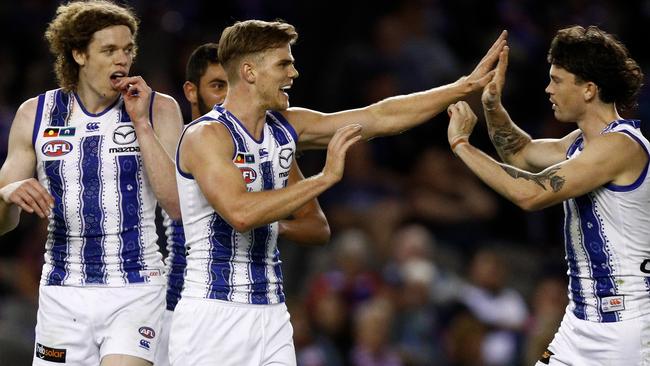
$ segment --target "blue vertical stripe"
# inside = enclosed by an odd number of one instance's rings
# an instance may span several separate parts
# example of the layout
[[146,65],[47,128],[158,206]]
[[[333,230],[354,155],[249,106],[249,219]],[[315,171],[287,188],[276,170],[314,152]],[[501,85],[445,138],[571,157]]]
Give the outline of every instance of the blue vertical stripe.
[[121,245],[120,252],[121,266],[127,283],[141,283],[147,281],[139,272],[144,269],[141,230],[141,212],[139,173],[141,169],[139,161],[137,156],[131,156],[121,156],[117,157],[119,190],[118,195],[121,214],[120,233],[120,241]]
[[52,211],[52,221],[53,229],[50,234],[50,239],[52,242],[51,254],[52,254],[53,267],[48,276],[47,285],[63,285],[68,274],[66,266],[66,261],[68,257],[69,244],[67,232],[68,230],[65,217],[65,204],[64,199],[65,183],[62,177],[62,167],[63,165],[60,159],[55,161],[44,161],[44,170],[49,182],[49,190],[55,201],[55,205]]
[[284,302],[285,298],[283,290],[283,276],[281,266],[280,254],[279,250],[277,246],[274,252],[273,261],[273,267],[275,274],[276,278],[278,279],[276,293],[279,299],[279,302]]
[[209,237],[210,243],[210,260],[208,264],[209,286],[207,298],[218,299],[228,301],[230,300],[231,280],[232,273],[231,262],[234,256],[233,239],[234,229],[222,218],[215,212],[211,220]]
[[292,125],[288,122],[280,112],[274,111],[269,111],[268,113],[277,121],[284,126],[284,127],[292,136],[294,141],[298,143],[298,137],[296,132]]
[[185,243],[186,241],[182,224],[180,221],[171,221],[170,228],[168,231],[168,240],[171,244],[168,261],[170,261],[170,271],[168,275],[168,283],[166,299],[167,301],[167,310],[174,311],[177,304],[181,297],[181,293],[184,285],[184,273],[187,266]]
[[[269,279],[266,271],[267,265],[266,260],[268,243],[271,229],[270,225],[265,225],[253,230],[253,240],[250,251],[250,271],[252,287],[251,290],[251,303],[256,304],[268,304],[270,300],[267,295],[269,284]],[[266,191],[274,189],[274,179],[272,166],[271,162],[267,161],[260,164],[260,170],[262,174],[263,184],[262,190]]]
[[591,268],[594,285],[595,295],[598,300],[598,312],[603,322],[613,322],[618,321],[618,313],[614,311],[612,312],[603,312],[600,305],[603,297],[613,296],[616,295],[616,287],[606,247],[607,243],[602,233],[602,229],[600,221],[597,216],[594,203],[592,199],[588,194],[580,197],[575,198],[579,213],[581,226],[584,237],[583,241]]
[[62,91],[61,89],[55,91],[54,96],[54,103],[50,118],[51,119],[50,124],[52,126],[65,126],[68,117],[69,109],[70,94]]
[[243,138],[236,128],[232,122],[228,120],[225,113],[218,118],[218,121],[225,125],[229,131],[230,131],[234,141],[237,143],[235,147],[237,151],[242,152],[248,152],[246,145]]
[[281,146],[285,145],[289,143],[289,139],[286,133],[278,123],[277,125],[274,119],[267,115],[267,124],[271,129],[273,135],[276,140],[279,144]]
[[122,100],[120,108],[120,120],[119,118],[120,123],[124,123],[131,122],[131,119],[126,109],[126,106],[123,100]]
[[577,259],[571,234],[571,224],[572,218],[571,203],[573,200],[563,202],[565,214],[564,226],[565,248],[567,256],[567,262],[569,269],[569,288],[572,296],[571,297],[575,307],[573,312],[576,317],[583,320],[587,320],[586,311],[586,305],[581,285],[579,269],[577,263]]
[[94,284],[104,284],[107,275],[104,260],[104,250],[103,246],[104,234],[103,225],[102,192],[100,172],[101,161],[100,160],[101,136],[93,136],[82,139],[81,144],[81,189],[82,211],[82,234],[84,242],[82,251],[85,283]]

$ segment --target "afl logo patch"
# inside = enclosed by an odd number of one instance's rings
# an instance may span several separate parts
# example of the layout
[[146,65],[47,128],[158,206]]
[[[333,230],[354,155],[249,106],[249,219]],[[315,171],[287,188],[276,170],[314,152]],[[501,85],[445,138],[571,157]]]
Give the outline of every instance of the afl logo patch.
[[248,184],[252,183],[256,180],[257,176],[257,175],[256,171],[251,168],[245,167],[241,167],[240,170],[244,179],[246,184]]
[[133,143],[136,139],[136,135],[134,127],[131,125],[124,125],[117,127],[114,131],[113,136],[113,140],[116,144],[121,145],[125,145]]
[[51,141],[46,143],[42,146],[42,150],[43,154],[49,157],[56,157],[68,154],[73,148],[72,144],[66,141],[58,140],[54,140],[56,141]]
[[152,328],[148,327],[140,327],[139,329],[139,333],[144,337],[149,339],[153,339],[155,336],[155,332]]

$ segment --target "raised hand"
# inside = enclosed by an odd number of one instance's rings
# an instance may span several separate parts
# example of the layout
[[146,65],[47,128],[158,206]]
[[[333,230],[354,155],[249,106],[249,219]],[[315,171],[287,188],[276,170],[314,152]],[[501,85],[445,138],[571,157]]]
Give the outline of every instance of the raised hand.
[[469,86],[472,91],[484,88],[492,79],[495,73],[493,69],[495,62],[499,59],[501,51],[506,45],[507,31],[504,30],[493,44],[491,47],[472,72],[468,76],[464,77]]
[[338,129],[333,136],[328,145],[327,156],[325,166],[322,171],[323,175],[331,179],[333,183],[338,182],[343,176],[346,154],[349,147],[360,140],[362,136],[361,135],[362,126],[358,124],[351,124]]
[[447,110],[450,117],[450,120],[448,128],[448,140],[451,146],[462,139],[468,139],[472,132],[477,121],[477,117],[468,104],[464,101],[460,101],[450,105]]
[[482,101],[485,111],[491,111],[495,109],[501,102],[502,91],[505,83],[505,76],[508,64],[509,47],[505,46],[499,55],[499,60],[495,70],[494,77],[484,89],[482,95]]
[[44,187],[34,178],[27,179],[8,184],[0,190],[0,198],[5,202],[9,204],[15,204],[27,212],[31,213],[35,213],[42,218],[46,218],[50,213],[55,203],[54,199]]
[[143,78],[139,76],[122,77],[119,82],[114,86],[122,93],[127,112],[134,124],[145,123],[149,123],[150,119],[149,111],[150,107],[150,102],[152,90],[147,84]]

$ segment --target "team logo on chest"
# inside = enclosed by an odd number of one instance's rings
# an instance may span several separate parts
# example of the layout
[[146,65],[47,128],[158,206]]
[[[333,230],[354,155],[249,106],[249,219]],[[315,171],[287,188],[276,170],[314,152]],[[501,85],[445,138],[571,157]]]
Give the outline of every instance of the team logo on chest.
[[248,184],[252,183],[256,180],[257,176],[257,172],[253,169],[248,167],[243,167],[239,169],[241,170],[245,183]]
[[294,153],[292,148],[285,148],[280,151],[279,158],[279,162],[281,167],[285,169],[289,169],[292,163]]
[[100,125],[100,123],[98,122],[90,122],[86,124],[86,131],[89,132],[95,132],[99,131]]
[[42,150],[43,154],[49,157],[57,157],[65,155],[72,151],[73,147],[71,143],[61,140],[55,140],[46,143],[42,146]]
[[121,145],[125,145],[133,143],[136,139],[136,133],[134,127],[131,125],[123,125],[117,127],[114,131],[113,136],[113,140],[116,144]]

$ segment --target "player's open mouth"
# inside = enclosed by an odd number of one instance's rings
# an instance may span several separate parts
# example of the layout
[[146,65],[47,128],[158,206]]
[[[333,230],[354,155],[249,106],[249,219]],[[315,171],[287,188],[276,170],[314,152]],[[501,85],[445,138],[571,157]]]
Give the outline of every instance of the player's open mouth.
[[110,79],[113,86],[115,86],[122,78],[127,76],[125,72],[115,72],[111,74]]

